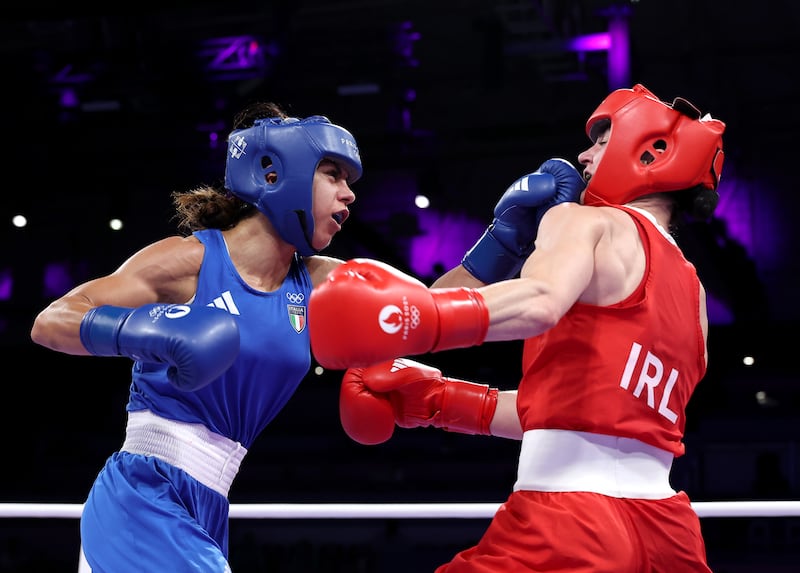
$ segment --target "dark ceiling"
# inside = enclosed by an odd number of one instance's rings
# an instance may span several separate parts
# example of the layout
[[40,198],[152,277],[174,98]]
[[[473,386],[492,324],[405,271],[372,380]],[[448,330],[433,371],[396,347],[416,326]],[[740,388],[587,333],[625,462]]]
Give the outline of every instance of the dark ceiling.
[[[585,143],[580,130],[587,115],[609,90],[605,52],[570,52],[562,43],[575,36],[607,31],[614,14],[625,14],[630,30],[630,83],[641,81],[666,100],[681,94],[728,122],[731,145],[742,145],[740,133],[788,144],[800,113],[800,94],[791,73],[800,54],[793,36],[800,18],[796,2],[770,1],[757,8],[744,1],[726,2],[724,11],[713,0],[642,0],[638,2],[586,0],[472,0],[433,2],[419,0],[339,1],[301,0],[294,2],[210,2],[145,4],[100,10],[73,3],[56,8],[29,9],[20,17],[0,21],[0,48],[10,89],[5,89],[4,124],[26,139],[16,152],[22,162],[15,175],[24,184],[30,171],[40,171],[42,161],[73,163],[67,152],[76,147],[93,151],[75,168],[79,174],[91,167],[118,174],[145,158],[195,157],[193,168],[217,157],[197,157],[207,150],[208,131],[226,130],[235,111],[251,99],[269,99],[280,102],[296,115],[325,114],[354,131],[362,146],[366,169],[435,161],[529,156],[534,163],[554,153],[574,155]],[[237,76],[216,65],[237,58],[232,38],[251,37],[264,48],[255,67]],[[57,105],[65,86],[75,90],[80,106],[67,111]],[[142,178],[183,170],[184,164],[166,164]],[[341,96],[341,89],[372,85],[373,93]],[[406,101],[408,89],[415,90],[415,101]],[[749,150],[754,160],[760,150]]]

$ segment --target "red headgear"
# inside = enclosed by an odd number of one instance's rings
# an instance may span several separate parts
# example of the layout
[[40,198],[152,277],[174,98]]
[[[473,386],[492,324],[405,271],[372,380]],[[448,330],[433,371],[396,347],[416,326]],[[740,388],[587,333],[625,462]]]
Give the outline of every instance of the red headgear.
[[644,195],[659,192],[679,191],[699,185],[715,190],[719,182],[724,156],[721,136],[725,129],[724,123],[707,115],[701,117],[700,111],[685,99],[676,98],[671,105],[661,101],[644,86],[637,84],[631,89],[620,89],[611,93],[592,114],[586,124],[586,132],[593,143],[610,122],[612,131],[600,164],[587,185],[584,204],[622,204]]

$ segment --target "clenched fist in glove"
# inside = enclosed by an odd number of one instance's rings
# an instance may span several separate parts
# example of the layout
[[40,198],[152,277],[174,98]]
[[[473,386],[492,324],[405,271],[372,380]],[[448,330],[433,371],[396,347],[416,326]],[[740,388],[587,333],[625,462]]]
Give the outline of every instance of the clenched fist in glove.
[[519,178],[508,188],[495,207],[494,212],[495,218],[479,240],[464,256],[462,264],[473,276],[487,284],[513,278],[520,270],[525,261],[532,252],[541,218],[554,205],[565,202],[577,202],[586,184],[580,174],[571,163],[563,159],[555,158],[546,161],[534,172]]
[[236,319],[227,312],[211,307],[173,304],[148,304],[137,308],[130,308],[105,305],[93,308],[84,315],[80,327],[80,339],[87,351],[96,356],[127,356],[134,360],[169,364],[168,376],[171,383],[177,388],[184,391],[194,391],[206,386],[224,373],[232,364],[238,355],[240,347],[240,336]]
[[339,369],[372,365],[400,355],[415,355],[435,351],[480,345],[485,339],[489,324],[489,314],[483,297],[476,289],[462,288],[428,289],[422,282],[384,263],[367,259],[353,259],[342,264],[332,271],[325,280],[313,290],[309,300],[309,331],[312,350],[317,361],[326,368]]
[[367,445],[379,444],[388,440],[392,435],[395,425],[405,428],[432,426],[459,433],[489,435],[489,428],[497,406],[498,390],[485,385],[444,377],[440,370],[408,359],[399,358],[370,367],[349,369],[344,375],[340,393],[340,420],[345,431],[354,441]]

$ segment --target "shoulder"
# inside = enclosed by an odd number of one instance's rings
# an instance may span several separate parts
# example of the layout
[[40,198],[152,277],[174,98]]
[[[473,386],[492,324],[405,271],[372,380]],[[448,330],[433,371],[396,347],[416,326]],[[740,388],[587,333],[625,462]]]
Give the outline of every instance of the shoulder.
[[107,300],[109,304],[136,306],[149,302],[186,302],[194,293],[198,273],[203,259],[204,247],[195,237],[171,236],[147,245],[136,252],[123,262],[112,274],[92,282],[93,288],[115,293],[114,297],[106,294],[96,300]]
[[203,244],[193,236],[173,236],[161,239],[142,248],[129,258],[123,265],[121,269],[144,273],[154,273],[159,272],[168,277],[179,278],[188,275],[196,275],[202,263],[205,248]]
[[614,207],[588,206],[573,202],[565,202],[553,206],[546,212],[542,220],[555,220],[561,222],[576,220],[583,222],[603,221],[606,217],[610,216],[610,211],[617,211]]
[[172,236],[161,239],[143,248],[138,254],[142,254],[154,257],[179,255],[186,256],[198,255],[202,257],[204,250],[204,246],[193,234],[185,237],[181,236]]
[[304,256],[304,261],[311,277],[313,286],[315,286],[323,282],[331,271],[340,265],[344,263],[344,260],[338,258],[320,255]]
[[553,207],[546,213],[545,217],[560,224],[583,228],[595,231],[608,231],[618,226],[632,226],[633,215],[622,207],[616,206],[590,206],[574,203],[563,203]]
[[555,239],[562,237],[568,237],[574,239],[581,237],[597,240],[613,226],[616,216],[615,212],[624,215],[620,210],[608,207],[587,206],[571,202],[555,205],[546,212],[542,219],[537,237],[551,237]]

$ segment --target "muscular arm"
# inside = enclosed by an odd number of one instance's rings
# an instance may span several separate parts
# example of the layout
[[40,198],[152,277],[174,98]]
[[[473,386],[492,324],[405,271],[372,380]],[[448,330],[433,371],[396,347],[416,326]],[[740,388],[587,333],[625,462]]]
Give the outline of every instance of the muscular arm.
[[[540,334],[555,325],[574,303],[579,300],[592,282],[595,268],[595,251],[607,226],[597,209],[579,208],[575,204],[553,207],[542,220],[535,250],[523,267],[520,278],[480,287],[489,308],[491,320],[487,340],[501,340],[524,339]],[[490,424],[491,435],[512,439],[522,439],[522,430],[516,406],[517,391],[503,391],[498,394],[497,408]],[[435,282],[433,287],[466,286],[481,285],[460,265],[448,272]]]
[[516,340],[529,338],[540,334],[553,327],[581,296],[591,283],[595,269],[595,250],[603,235],[606,225],[597,208],[589,208],[570,203],[553,207],[542,220],[535,250],[523,267],[520,278],[484,286],[479,289],[485,299],[490,315],[490,323],[486,341]]
[[169,237],[144,248],[133,255],[111,274],[81,284],[54,301],[38,314],[32,326],[31,337],[34,342],[53,350],[76,355],[89,355],[79,338],[80,323],[86,313],[92,308],[103,305],[135,307],[154,302],[183,303],[189,301],[195,292],[197,275],[203,255],[203,246],[194,238]]

